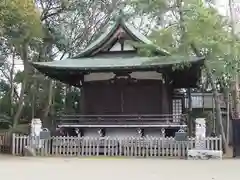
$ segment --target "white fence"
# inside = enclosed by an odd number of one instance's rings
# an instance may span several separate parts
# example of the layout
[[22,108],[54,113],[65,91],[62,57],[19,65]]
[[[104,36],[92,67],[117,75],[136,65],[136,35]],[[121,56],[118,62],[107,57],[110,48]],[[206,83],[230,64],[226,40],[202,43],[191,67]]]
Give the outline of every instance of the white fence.
[[[45,140],[40,140],[41,147],[37,151],[37,156],[116,156],[139,157],[185,157],[186,155],[187,149],[191,149],[195,147],[196,142],[195,138],[189,138],[188,141],[181,142],[177,141],[173,138],[149,137],[140,138],[136,137],[120,138],[103,137],[99,138],[93,137],[52,137],[51,139]],[[32,147],[32,141],[29,136],[13,135],[12,155],[23,155],[24,147],[28,146]],[[209,137],[204,140],[205,142],[205,148],[213,150],[222,150],[222,143],[221,138],[217,137]]]

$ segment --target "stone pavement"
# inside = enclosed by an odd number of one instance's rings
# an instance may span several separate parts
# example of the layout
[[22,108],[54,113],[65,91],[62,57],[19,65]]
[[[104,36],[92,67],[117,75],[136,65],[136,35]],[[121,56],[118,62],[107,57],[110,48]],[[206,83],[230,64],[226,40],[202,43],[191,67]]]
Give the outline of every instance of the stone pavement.
[[8,180],[68,180],[73,179],[104,180],[166,180],[214,180],[229,180],[227,179],[236,180],[240,178],[240,160],[213,160],[209,161],[179,160],[169,159],[171,160],[157,159],[139,159],[107,158],[46,158],[22,157],[0,156],[0,175]]

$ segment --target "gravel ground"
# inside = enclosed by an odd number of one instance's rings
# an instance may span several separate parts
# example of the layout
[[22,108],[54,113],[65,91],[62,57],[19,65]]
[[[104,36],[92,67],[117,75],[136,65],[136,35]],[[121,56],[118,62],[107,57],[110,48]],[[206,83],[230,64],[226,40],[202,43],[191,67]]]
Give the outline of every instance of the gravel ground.
[[94,179],[103,180],[177,180],[231,180],[239,180],[240,174],[240,160],[220,160],[198,161],[177,160],[169,159],[171,160],[157,159],[125,159],[103,158],[86,158],[82,159],[78,158],[41,158],[19,157],[0,157],[0,173],[1,179],[14,180],[62,180],[79,179],[96,180]]

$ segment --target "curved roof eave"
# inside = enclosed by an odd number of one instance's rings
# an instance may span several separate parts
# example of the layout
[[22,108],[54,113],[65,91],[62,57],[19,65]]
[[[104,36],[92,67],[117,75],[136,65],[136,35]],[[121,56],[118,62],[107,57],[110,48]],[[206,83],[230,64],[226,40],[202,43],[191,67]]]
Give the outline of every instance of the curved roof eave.
[[100,58],[83,58],[76,60],[78,59],[69,59],[57,61],[47,62],[30,62],[35,68],[41,71],[41,70],[45,68],[49,71],[57,69],[65,71],[70,70],[75,70],[79,73],[86,71],[93,71],[110,70],[110,71],[118,69],[122,69],[141,68],[139,69],[150,67],[162,67],[171,66],[175,64],[184,63],[198,63],[203,64],[205,58],[203,57],[191,57],[187,59],[188,58],[177,56],[165,56],[159,57],[161,56],[158,56],[154,57],[146,57],[116,58],[112,59]]

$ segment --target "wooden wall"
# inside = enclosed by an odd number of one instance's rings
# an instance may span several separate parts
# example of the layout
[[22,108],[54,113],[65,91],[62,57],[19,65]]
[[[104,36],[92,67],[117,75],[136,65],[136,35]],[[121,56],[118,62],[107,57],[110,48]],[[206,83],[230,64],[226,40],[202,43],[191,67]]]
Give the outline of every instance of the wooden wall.
[[111,83],[108,81],[98,81],[88,82],[84,84],[83,88],[83,92],[81,100],[84,105],[82,109],[84,114],[171,114],[172,108],[171,92],[166,84],[162,84],[162,81],[158,80],[140,80],[136,82],[129,82],[126,80],[119,80],[119,82]]

